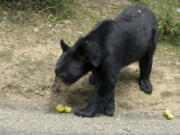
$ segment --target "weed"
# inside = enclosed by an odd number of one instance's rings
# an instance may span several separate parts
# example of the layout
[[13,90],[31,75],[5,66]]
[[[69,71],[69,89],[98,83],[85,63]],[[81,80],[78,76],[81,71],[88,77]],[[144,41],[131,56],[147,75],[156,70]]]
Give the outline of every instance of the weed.
[[173,93],[169,91],[163,91],[162,93],[161,91],[161,96],[164,97],[169,97],[173,95]]
[[178,82],[180,82],[180,77],[175,77],[175,81]]
[[54,18],[54,20],[58,20],[60,18],[65,18],[65,19],[72,16],[75,13],[72,7],[73,4],[74,6],[75,0],[43,0],[45,1],[39,0],[20,0],[22,1],[17,0],[9,1],[5,1],[3,0],[0,4],[1,7],[4,8],[8,8],[14,11],[20,11],[31,10],[40,13],[49,13],[53,14]]
[[23,95],[23,92],[19,89],[15,91],[17,92],[15,93],[22,95]]
[[147,4],[151,2],[151,0],[135,0],[136,2],[144,4]]
[[33,89],[32,88],[28,88],[27,87],[26,92],[31,93],[33,92]]
[[157,0],[159,1],[153,0],[135,0],[135,2],[139,2],[138,3],[147,5],[151,10],[155,13],[158,20],[158,33],[159,41],[167,41],[172,44],[172,43],[178,45],[177,43],[180,41],[180,19],[178,14],[176,10],[178,1],[176,0],[170,0],[172,1],[164,0]]
[[10,61],[11,61],[13,53],[11,50],[2,50],[4,51],[0,51],[0,60],[4,60],[9,62]]
[[50,89],[50,85],[48,84],[46,83],[48,82],[43,82],[39,87],[41,91],[42,91]]
[[162,11],[162,9],[159,14],[160,14],[159,18],[157,19],[159,20],[158,23],[158,24],[159,40],[164,41],[175,41],[178,36],[180,36],[180,31],[179,33],[180,25],[180,24],[176,22],[173,18],[173,14],[170,13],[166,10]]
[[133,109],[133,106],[129,104],[126,102],[121,102],[123,103],[119,103],[119,107],[120,107],[128,111]]
[[152,73],[153,76],[159,78],[163,78],[164,76],[164,72],[162,72],[157,70],[153,70]]
[[25,72],[18,72],[23,76],[21,77],[29,79],[29,75]]
[[48,80],[52,83],[54,82],[54,78],[52,77]]
[[7,83],[3,88],[4,89],[19,89],[20,87],[20,85],[11,83]]
[[175,93],[176,96],[180,97],[180,89],[178,89]]
[[10,89],[14,87],[13,86],[11,83],[8,83],[5,87]]

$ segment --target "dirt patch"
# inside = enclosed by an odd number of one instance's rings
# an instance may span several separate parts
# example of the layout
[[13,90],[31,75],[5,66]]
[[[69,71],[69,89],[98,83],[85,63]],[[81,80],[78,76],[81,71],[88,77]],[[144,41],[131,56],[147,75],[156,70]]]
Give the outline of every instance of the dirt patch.
[[[156,65],[156,61],[155,60],[151,78],[151,79],[153,87],[153,93],[150,95],[148,95],[139,90],[139,87],[137,82],[138,74],[138,67],[137,65],[133,65],[126,69],[127,70],[123,73],[122,71],[122,74],[127,73],[127,71],[130,70],[128,73],[130,73],[130,78],[128,78],[126,82],[125,78],[124,81],[120,81],[118,84],[116,91],[117,91],[117,104],[120,104],[121,107],[121,102],[126,102],[133,106],[134,110],[145,111],[153,111],[158,110],[160,111],[168,108],[174,111],[179,111],[180,106],[180,102],[179,97],[177,94],[178,89],[180,85],[180,83],[175,81],[176,74],[178,76],[179,76],[178,69],[171,68],[167,67],[163,67],[160,65]],[[133,79],[132,75],[133,73],[134,77]]]
[[[86,105],[93,91],[93,86],[90,85],[88,81],[89,74],[84,77],[72,86],[65,88],[58,94],[51,92],[51,87],[53,82],[55,65],[58,58],[62,52],[59,48],[59,41],[62,37],[68,44],[72,45],[81,35],[85,35],[97,22],[105,18],[113,18],[125,7],[130,4],[128,1],[121,2],[113,0],[106,2],[104,8],[102,5],[100,11],[98,7],[99,3],[94,3],[85,4],[83,8],[81,8],[80,12],[76,17],[76,19],[68,20],[63,20],[55,22],[42,17],[39,15],[32,13],[30,21],[14,23],[15,18],[11,18],[11,20],[6,19],[10,13],[6,12],[4,19],[0,23],[0,81],[0,96],[9,99],[19,98],[25,100],[31,99],[38,106],[41,101],[48,103],[50,110],[60,103],[70,105],[75,109]],[[119,108],[125,111],[134,111],[147,112],[160,111],[167,108],[179,113],[180,107],[180,54],[180,50],[174,47],[169,47],[166,45],[159,45],[155,56],[151,78],[153,86],[153,94],[148,95],[139,90],[138,82],[139,70],[137,62],[123,69],[120,74],[119,80],[116,86],[116,108]],[[23,13],[23,15],[27,13]]]

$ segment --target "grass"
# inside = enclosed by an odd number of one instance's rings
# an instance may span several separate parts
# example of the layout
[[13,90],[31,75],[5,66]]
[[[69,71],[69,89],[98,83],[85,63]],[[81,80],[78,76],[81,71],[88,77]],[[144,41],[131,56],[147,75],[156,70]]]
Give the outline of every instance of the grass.
[[[43,1],[39,0],[33,1],[27,0],[23,0],[19,1],[15,0],[12,2],[6,1],[2,1],[0,4],[0,12],[4,11],[2,10],[6,10],[10,13],[8,14],[9,18],[10,19],[14,18],[13,22],[23,24],[31,23],[36,25],[34,19],[32,19],[35,14],[34,15],[30,14],[28,15],[25,13],[34,12],[32,13],[42,14],[46,19],[48,15],[49,16],[50,16],[49,20],[57,22],[56,21],[69,19],[70,20],[74,20],[78,21],[82,23],[84,18],[90,18],[89,21],[92,21],[87,25],[93,25],[92,20],[96,22],[102,19],[103,16],[107,16],[106,15],[105,7],[108,13],[109,12],[113,12],[112,14],[116,13],[113,11],[115,11],[119,14],[121,7],[119,8],[114,5],[111,5],[113,4],[104,0],[98,1],[96,1],[96,0],[92,2],[87,0],[77,0],[79,1],[71,0],[47,0]],[[138,3],[147,5],[156,15],[158,19],[159,39],[162,41],[167,41],[171,43],[173,45],[179,46],[180,38],[180,17],[179,13],[175,10],[179,7],[178,0],[142,0],[134,0],[134,3]],[[107,10],[108,9],[114,9],[112,10]]]
[[30,76],[27,72],[21,71],[19,72],[24,79],[26,78],[27,79],[31,78],[30,77]]
[[31,93],[33,92],[33,89],[32,88],[28,88],[27,87],[26,92]]
[[[3,69],[7,69],[7,72],[2,72],[1,76],[3,81],[0,85],[4,86],[3,82],[7,80],[10,82],[16,81],[15,84],[8,83],[4,91],[18,95],[23,95],[28,98],[32,97],[34,94],[38,96],[41,94],[48,97],[45,93],[50,90],[54,79],[54,70],[55,64],[60,54],[59,43],[59,38],[64,38],[66,42],[70,43],[72,45],[80,36],[85,34],[92,29],[97,22],[107,18],[112,18],[119,14],[126,6],[120,6],[114,0],[112,1],[103,0],[99,1],[95,0],[91,1],[88,0],[80,5],[76,3],[74,7],[75,13],[72,13],[72,18],[69,11],[66,17],[63,18],[50,14],[47,9],[42,12],[35,12],[31,10],[27,12],[27,10],[11,12],[10,10],[4,10],[0,6],[0,24],[4,27],[0,27],[0,33],[6,33],[0,36],[0,42],[3,42],[0,46],[6,48],[0,56],[0,61],[3,60]],[[163,67],[169,71],[169,66],[174,65],[176,60],[180,60],[180,48],[165,41],[158,45],[155,58],[156,56],[160,62],[156,63],[157,61],[154,62],[153,73],[151,79],[152,79],[154,88],[158,88],[154,92],[164,100],[161,101],[165,102],[162,106],[166,104],[166,98],[170,99],[172,97],[176,99],[172,101],[173,105],[175,100],[179,101],[179,92],[174,92],[172,88],[172,93],[165,92],[160,93],[164,87],[158,87],[162,85],[166,87],[168,86],[165,73],[158,67]],[[143,105],[139,104],[136,97],[141,98],[142,102],[146,100],[145,96],[142,92],[138,92],[139,89],[137,81],[139,74],[139,68],[138,71],[131,70],[127,72],[123,72],[120,75],[121,86],[116,87],[117,91],[122,92],[124,89],[126,94],[130,96],[124,96],[124,94],[119,95],[116,93],[117,98],[122,99],[116,101],[117,107],[127,111],[131,110],[135,110],[142,107],[143,110]],[[78,82],[73,86],[61,91],[58,98],[51,94],[50,100],[53,102],[59,99],[58,103],[65,102],[65,104],[79,108],[84,107],[88,102],[93,90],[93,86],[90,87],[84,78],[83,82]],[[156,99],[153,95],[146,99],[150,102],[146,104],[152,107],[151,103]],[[179,77],[175,78],[177,87],[179,88]],[[38,32],[34,32],[34,28],[39,28]],[[156,8],[156,6],[150,5],[151,8]],[[178,68],[173,66],[172,71]],[[7,12],[7,15],[1,14],[1,13]],[[176,55],[169,55],[173,52]],[[162,103],[158,98],[157,102]],[[21,86],[16,87],[16,83]],[[4,15],[7,19],[3,19]],[[31,60],[35,58],[35,62]],[[172,64],[168,64],[169,60]],[[132,79],[134,81],[131,86]],[[155,4],[154,0],[153,3],[148,4]],[[117,0],[118,3],[121,2]]]
[[40,90],[43,91],[48,90],[52,87],[46,82],[42,82],[40,86],[39,87]]
[[22,87],[18,84],[10,83],[6,83],[8,84],[4,84],[6,85],[2,88],[5,89],[12,89],[10,90],[14,89],[18,89]]
[[2,9],[6,9],[10,10],[15,14],[19,12],[20,11],[28,11],[26,12],[32,11],[40,14],[41,13],[47,13],[52,14],[53,18],[53,19],[57,20],[62,17],[63,18],[67,18],[73,16],[75,10],[73,10],[73,7],[75,3],[75,0],[43,0],[45,1],[39,0],[25,0],[17,1],[19,0],[10,1],[6,1],[2,0],[0,4],[0,6]]
[[163,91],[162,93],[161,91],[161,96],[164,97],[170,97],[174,94],[172,92],[168,91]]
[[175,80],[177,83],[180,82],[180,77],[175,77]]
[[16,91],[17,94],[21,95],[25,94],[24,93],[22,90],[18,89]]
[[[51,83],[53,82],[54,70],[55,63],[59,56],[59,47],[58,43],[60,38],[66,38],[64,39],[72,45],[76,39],[77,40],[80,35],[78,32],[82,33],[81,35],[85,35],[88,31],[92,29],[97,22],[102,20],[106,18],[112,18],[119,14],[125,7],[119,7],[115,4],[110,1],[100,0],[102,1],[90,1],[82,2],[82,5],[78,5],[81,3],[75,3],[74,9],[69,10],[75,10],[75,13],[72,13],[72,18],[69,11],[66,14],[67,17],[58,18],[58,16],[51,16],[51,13],[48,13],[47,10],[42,12],[35,12],[31,10],[27,12],[27,10],[21,11],[20,10],[13,12],[8,9],[6,10],[0,6],[0,12],[7,12],[7,20],[3,20],[5,24],[3,29],[0,31],[10,31],[10,32],[2,36],[7,38],[7,41],[2,40],[2,46],[5,46],[10,49],[0,51],[0,60],[8,63],[8,61],[12,60],[12,55],[17,56],[16,60],[10,63],[14,68],[8,67],[7,71],[11,71],[8,76],[8,80],[17,79],[17,83],[22,84],[25,89],[20,89],[22,93],[31,94],[32,91],[36,90],[45,91],[51,89]],[[90,97],[90,89],[94,89],[89,87],[86,83],[81,89],[72,88],[73,90],[68,91],[66,96],[61,98],[65,99],[68,104],[83,105],[87,104],[88,100]],[[174,64],[173,58],[180,58],[180,48],[173,46],[173,47],[166,43],[164,44],[161,43],[157,50],[156,56],[159,57],[165,58],[161,60],[161,64],[163,61],[167,64],[167,59],[169,60],[169,54],[166,59],[164,56],[170,52],[175,52],[175,55],[171,57]],[[138,78],[137,73],[132,72],[132,74],[128,74],[125,72],[120,76],[120,80],[130,81],[134,78]],[[130,110],[135,108],[127,102],[119,103],[120,107],[126,110]],[[164,74],[155,70],[154,75],[157,78],[164,78]],[[14,84],[9,84],[6,88],[10,90],[14,89]],[[37,32],[33,31],[36,26],[40,30]],[[16,73],[17,77],[13,77],[11,73]],[[6,74],[2,74],[2,78],[6,78]],[[36,61],[31,61],[33,57]],[[25,56],[25,52],[29,53]],[[48,26],[50,23],[51,27]],[[11,31],[12,27],[14,29]],[[156,2],[150,3],[152,4]],[[0,18],[0,22],[2,21]],[[18,90],[19,88],[15,88]],[[0,16],[1,19],[1,13]]]
[[176,93],[175,91],[175,96],[176,96],[180,97],[180,89],[177,89]]
[[159,40],[162,41],[166,41],[170,43],[173,45],[180,46],[179,41],[180,43],[180,16],[178,12],[176,11],[179,7],[180,5],[178,0],[142,0],[134,0],[137,2],[141,4],[145,4],[146,5],[155,13],[158,20],[158,26]]
[[172,45],[172,44],[165,42],[161,42],[161,43],[157,45],[157,48],[155,54],[155,58],[156,56],[159,60],[158,64],[160,61],[161,65],[162,66],[166,66],[174,68],[179,68],[180,66],[180,65],[177,64],[180,62],[180,47]]
[[153,70],[152,72],[152,76],[155,77],[160,78],[164,78],[164,72],[162,72],[158,70]]
[[118,106],[128,111],[133,109],[134,107],[133,106],[126,102],[120,102],[122,103],[118,103]]
[[[20,71],[19,71],[22,75],[24,78],[29,78],[31,75],[36,74],[34,73],[40,69],[43,70],[41,69],[45,69],[49,68],[50,63],[49,65],[44,62],[44,60],[35,60],[30,56],[20,55],[19,58],[19,60],[16,65],[18,67],[22,67]],[[47,59],[45,58],[47,61],[48,59],[47,57]]]
[[8,62],[12,60],[13,52],[14,51],[7,49],[2,50],[4,51],[0,51],[0,60],[4,61],[8,61]]

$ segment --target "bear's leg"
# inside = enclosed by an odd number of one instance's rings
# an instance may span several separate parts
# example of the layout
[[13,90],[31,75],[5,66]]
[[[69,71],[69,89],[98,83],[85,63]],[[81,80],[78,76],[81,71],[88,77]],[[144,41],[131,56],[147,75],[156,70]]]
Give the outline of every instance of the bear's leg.
[[140,71],[139,85],[141,90],[148,94],[151,94],[152,92],[152,85],[150,81],[150,75],[152,67],[153,60],[153,56],[156,46],[156,40],[157,34],[156,30],[153,30],[152,33],[152,39],[150,43],[150,46],[145,55],[140,61],[139,63]]
[[114,92],[112,92],[108,97],[104,97],[104,99],[105,101],[102,100],[101,102],[103,103],[103,108],[102,106],[101,113],[103,113],[105,115],[109,116],[113,116],[115,110],[114,97]]
[[152,86],[150,80],[150,74],[152,66],[152,57],[145,56],[140,62],[139,64],[140,68],[140,74],[139,83],[140,89],[146,93],[151,94],[152,92]]
[[84,117],[92,117],[96,114],[98,113],[102,113],[108,116],[113,116],[115,109],[114,100],[114,96],[115,80],[111,78],[109,78],[105,75],[103,75],[103,78],[101,78],[97,79],[97,81],[95,89],[93,94],[89,101],[88,105],[83,109],[76,110],[75,113],[77,115]]
[[100,112],[104,114],[105,115],[109,116],[113,116],[115,110],[114,97],[114,93],[115,83],[114,83],[110,81],[107,82],[105,81],[102,87],[96,92],[98,92],[99,100],[99,105],[98,107],[100,108]]

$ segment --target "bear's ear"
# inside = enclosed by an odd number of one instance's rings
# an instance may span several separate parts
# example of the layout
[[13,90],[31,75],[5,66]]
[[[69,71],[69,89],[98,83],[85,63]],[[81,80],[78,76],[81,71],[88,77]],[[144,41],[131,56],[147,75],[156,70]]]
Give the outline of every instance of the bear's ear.
[[63,51],[64,52],[65,52],[71,48],[62,40],[64,39],[61,39],[60,42],[61,47]]
[[87,45],[80,45],[82,46],[78,46],[76,50],[76,55],[82,60],[88,62],[88,65],[89,63],[92,67],[96,67],[98,66],[100,62],[99,59],[100,59],[97,49],[95,49]]

